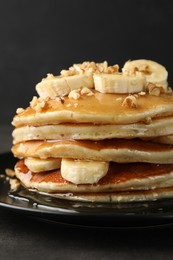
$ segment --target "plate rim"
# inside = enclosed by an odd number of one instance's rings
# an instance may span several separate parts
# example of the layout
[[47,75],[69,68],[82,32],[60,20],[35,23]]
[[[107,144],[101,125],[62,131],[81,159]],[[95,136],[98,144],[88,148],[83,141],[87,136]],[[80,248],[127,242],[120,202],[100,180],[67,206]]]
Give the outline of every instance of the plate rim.
[[[79,217],[83,218],[87,218],[87,217],[91,218],[93,217],[94,219],[98,217],[102,218],[109,219],[115,218],[115,221],[123,217],[124,221],[137,219],[141,221],[149,221],[149,220],[153,222],[155,220],[159,221],[160,220],[164,221],[164,225],[167,224],[173,224],[173,202],[172,205],[172,213],[170,214],[163,214],[161,215],[157,213],[151,214],[136,214],[132,212],[127,213],[117,212],[118,210],[117,208],[112,211],[105,212],[106,209],[103,209],[103,212],[92,212],[92,207],[90,211],[88,207],[86,211],[81,212],[77,210],[77,208],[73,209],[56,207],[44,205],[43,204],[36,207],[37,206],[30,205],[30,207],[23,206],[17,205],[3,201],[1,195],[2,197],[2,193],[0,190],[0,207],[6,208],[7,209],[12,210],[18,213],[27,213],[31,215],[36,216],[41,215],[43,219],[44,218],[46,217],[47,219],[52,216],[53,217],[60,217],[60,218],[64,216],[68,218],[70,217],[74,218]],[[0,153],[0,157],[9,157],[10,160],[15,160],[16,159],[11,152]],[[65,199],[59,199],[62,201]],[[8,165],[8,162],[5,163]],[[36,202],[36,204],[40,204],[38,203]],[[84,201],[83,203],[86,205]],[[157,226],[157,223],[156,225],[153,226]]]

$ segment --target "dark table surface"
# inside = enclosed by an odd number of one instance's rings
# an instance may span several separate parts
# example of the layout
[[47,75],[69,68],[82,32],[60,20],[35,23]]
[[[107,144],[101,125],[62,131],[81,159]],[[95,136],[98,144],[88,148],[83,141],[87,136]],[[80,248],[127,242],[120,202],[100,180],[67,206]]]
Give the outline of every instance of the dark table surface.
[[[173,241],[172,243],[173,226],[162,226],[155,228],[131,229],[109,229],[101,228],[79,227],[69,225],[48,223],[37,219],[31,218],[26,215],[22,215],[6,208],[0,207],[0,260],[9,259],[17,260],[22,259],[71,259],[104,259],[158,259],[173,259]],[[10,150],[11,144],[11,127],[7,126],[3,126],[0,128],[1,142],[1,154]]]

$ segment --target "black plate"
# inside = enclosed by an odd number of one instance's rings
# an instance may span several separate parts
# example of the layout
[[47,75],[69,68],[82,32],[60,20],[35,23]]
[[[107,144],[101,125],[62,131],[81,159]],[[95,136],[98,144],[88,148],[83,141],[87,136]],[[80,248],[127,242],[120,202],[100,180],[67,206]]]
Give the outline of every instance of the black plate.
[[[89,227],[124,228],[155,227],[167,225],[172,225],[173,221],[173,199],[166,199],[157,201],[147,202],[113,204],[103,203],[74,202],[62,199],[52,198],[48,196],[29,191],[21,187],[16,193],[10,193],[9,184],[5,178],[0,178],[0,205],[21,214],[26,214],[26,216],[33,217],[38,219],[55,223],[64,223],[69,225],[73,225]],[[5,171],[5,168],[13,168],[16,160],[11,153],[1,154],[0,158],[1,173]]]

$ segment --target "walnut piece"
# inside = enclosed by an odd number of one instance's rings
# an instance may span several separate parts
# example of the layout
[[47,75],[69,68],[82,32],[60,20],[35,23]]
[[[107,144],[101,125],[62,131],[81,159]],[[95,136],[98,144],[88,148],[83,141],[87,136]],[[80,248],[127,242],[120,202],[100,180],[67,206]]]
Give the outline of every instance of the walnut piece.
[[122,103],[122,106],[132,108],[137,108],[137,98],[135,96],[131,95],[130,95],[126,97]]
[[154,84],[155,83],[148,83],[147,86],[149,94],[155,96],[159,96],[162,91],[163,93],[163,88]]
[[35,95],[30,103],[31,108],[32,108],[37,112],[41,112],[43,108],[44,108],[46,104],[46,100],[42,98],[39,98],[37,97]]
[[91,96],[95,94],[88,88],[86,87],[83,88],[80,88],[76,90],[73,90],[69,93],[68,98],[76,99],[76,100],[80,98],[82,96],[80,95],[84,95],[86,94],[87,96]]
[[86,94],[87,96],[91,96],[95,94],[92,92],[93,91],[88,88],[86,87],[83,88],[82,88],[80,92],[82,96],[83,95]]
[[91,73],[108,73],[110,74],[115,73],[119,71],[119,66],[117,64],[112,66],[108,66],[108,62],[106,61],[105,61],[101,63],[98,63],[86,61],[80,64],[74,64],[67,70],[63,70],[60,72],[61,76],[69,76],[86,73],[86,72]]
[[80,98],[80,92],[79,94],[80,89],[76,90],[72,90],[69,94],[68,97],[76,100]]
[[17,108],[16,113],[19,114],[25,111],[24,110],[23,108],[22,108]]
[[143,96],[146,95],[146,92],[142,91],[137,94]]

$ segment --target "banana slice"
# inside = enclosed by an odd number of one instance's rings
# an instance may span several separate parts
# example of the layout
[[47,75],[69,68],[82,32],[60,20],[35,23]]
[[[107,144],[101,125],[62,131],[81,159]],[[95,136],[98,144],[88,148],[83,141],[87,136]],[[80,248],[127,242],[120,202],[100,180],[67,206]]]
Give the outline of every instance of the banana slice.
[[47,78],[42,79],[42,81],[36,85],[36,90],[39,96],[43,98],[49,97],[54,98],[58,96],[64,96],[69,94],[71,92],[70,91],[78,89],[81,87],[86,87],[90,89],[94,87],[93,78],[92,73],[86,72],[87,73],[73,75],[69,76],[53,76],[52,74],[48,74]]
[[167,80],[168,76],[168,73],[165,67],[160,64],[156,62],[151,60],[139,59],[140,60],[127,61],[124,65],[122,69],[124,75],[136,75],[140,74],[144,76],[145,76],[147,84],[148,83],[153,83],[159,86],[162,86],[166,91],[168,84]]
[[136,76],[128,75],[124,75],[119,73],[117,74],[107,74],[103,73],[101,74],[94,74],[94,79],[95,89],[100,92],[103,93],[137,93],[145,90],[145,77],[142,75],[134,75]]
[[61,159],[53,158],[46,159],[44,160],[36,158],[31,158],[31,157],[29,158],[25,158],[24,161],[25,165],[27,166],[30,171],[35,172],[49,171],[50,170],[59,169],[61,165]]
[[78,160],[68,159],[62,159],[61,166],[61,174],[64,179],[69,181],[75,184],[92,184],[96,183],[103,177],[107,174],[109,167],[109,162],[91,161]]

